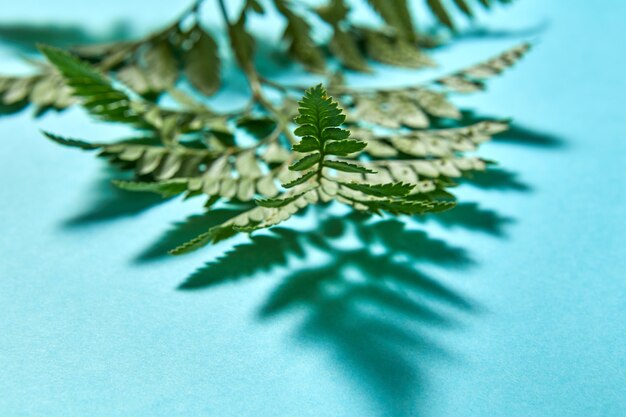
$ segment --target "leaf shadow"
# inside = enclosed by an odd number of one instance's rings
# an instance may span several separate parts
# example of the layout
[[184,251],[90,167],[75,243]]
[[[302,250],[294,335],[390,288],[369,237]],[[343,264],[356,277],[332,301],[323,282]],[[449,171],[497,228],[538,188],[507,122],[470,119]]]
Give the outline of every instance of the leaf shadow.
[[[364,385],[364,389],[385,415],[404,416],[415,415],[408,411],[415,408],[414,398],[428,384],[421,365],[437,359],[454,360],[453,355],[432,336],[443,330],[455,329],[461,325],[460,316],[480,313],[482,307],[451,286],[437,279],[422,267],[427,264],[459,271],[474,264],[465,250],[431,237],[424,231],[408,227],[398,219],[385,219],[374,222],[359,213],[341,217],[322,217],[320,227],[305,233],[275,226],[268,234],[252,236],[249,242],[238,245],[221,257],[199,269],[179,285],[180,290],[193,291],[250,278],[261,272],[276,276],[279,267],[287,271],[259,309],[258,316],[261,321],[268,321],[295,309],[303,315],[295,333],[307,342],[327,346],[330,354],[344,365],[348,376]],[[321,254],[323,260],[309,258],[311,253]]]
[[26,22],[8,23],[0,24],[0,41],[8,44],[24,52],[37,52],[37,44],[42,42],[52,46],[63,47],[68,47],[80,44],[89,44],[104,43],[129,39],[131,32],[131,26],[129,22],[122,20],[112,24],[106,33],[97,35],[87,28],[77,24],[67,25],[52,23],[36,23]]
[[190,216],[183,221],[174,223],[170,229],[158,240],[136,257],[135,262],[138,263],[151,262],[169,256],[169,251],[174,248],[196,237],[200,231],[207,230],[214,226],[216,226],[237,214],[240,211],[232,208],[220,208],[210,210],[203,214]]
[[[549,148],[560,149],[566,147],[566,143],[563,139],[551,134],[535,130],[517,122],[513,121],[507,131],[493,137],[494,143],[507,143],[515,145],[543,148]],[[498,117],[480,114],[470,110],[463,110],[461,122],[464,125],[470,125],[481,121],[499,119]]]
[[452,210],[445,212],[439,213],[436,217],[435,221],[446,228],[463,228],[467,230],[481,232],[494,236],[503,237],[506,235],[505,230],[506,226],[514,222],[514,219],[504,216],[493,210],[483,209],[476,203],[464,202],[466,203],[460,203]]
[[64,222],[64,226],[69,228],[107,221],[113,220],[118,218],[129,217],[140,213],[164,202],[168,200],[156,194],[146,193],[139,193],[127,191],[114,186],[111,182],[113,178],[120,178],[119,171],[113,167],[107,166],[90,190],[94,197],[87,209],[72,217]]
[[532,191],[532,187],[521,180],[518,174],[501,168],[497,168],[489,167],[487,170],[474,172],[459,181],[462,184],[466,183],[478,188],[488,190],[506,191],[509,190],[519,192],[528,192]]
[[459,32],[454,38],[456,41],[493,40],[502,40],[514,38],[528,38],[538,36],[548,30],[552,24],[547,20],[543,20],[531,26],[517,28],[513,29],[503,28],[496,28],[485,25],[473,25]]

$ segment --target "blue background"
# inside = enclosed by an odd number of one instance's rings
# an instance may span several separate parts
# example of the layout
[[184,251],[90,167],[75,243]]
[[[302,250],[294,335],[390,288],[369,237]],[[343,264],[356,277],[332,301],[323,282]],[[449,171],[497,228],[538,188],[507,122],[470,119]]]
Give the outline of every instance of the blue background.
[[[324,220],[326,229],[316,228],[318,211],[292,224],[305,230],[306,256],[268,262],[270,267],[248,272],[272,254],[267,245],[254,245],[256,254],[239,263],[244,278],[196,291],[177,289],[191,273],[233,245],[228,242],[181,258],[163,257],[161,244],[174,223],[201,212],[201,201],[168,201],[154,206],[149,198],[127,198],[106,185],[110,175],[96,158],[46,142],[37,130],[43,128],[96,141],[122,134],[124,130],[90,121],[79,109],[33,121],[29,112],[0,120],[0,372],[0,414],[7,416],[216,416],[224,417],[335,416],[581,416],[626,417],[626,327],[625,184],[624,56],[626,1],[524,0],[479,19],[492,32],[465,38],[435,55],[445,70],[473,62],[526,38],[537,41],[533,52],[514,69],[490,83],[488,93],[458,98],[457,102],[486,114],[515,118],[514,132],[483,148],[480,155],[500,161],[508,186],[486,188],[463,186],[458,193],[467,204],[456,215],[407,224],[412,231],[400,235],[392,222],[367,249],[353,234],[366,229],[357,221]],[[104,3],[24,0],[3,6],[2,22],[63,22],[83,24],[102,34],[115,19],[125,18],[137,25],[137,34],[164,23],[186,3],[110,0]],[[2,72],[22,71],[13,49],[1,47]],[[380,77],[402,83],[423,77],[409,71],[389,70]],[[326,232],[340,235],[330,240],[333,250],[312,249],[309,240]]]

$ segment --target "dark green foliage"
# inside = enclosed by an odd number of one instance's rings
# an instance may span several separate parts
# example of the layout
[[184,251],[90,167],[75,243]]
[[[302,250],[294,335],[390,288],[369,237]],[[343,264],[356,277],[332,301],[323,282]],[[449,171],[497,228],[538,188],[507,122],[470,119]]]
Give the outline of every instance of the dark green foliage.
[[[286,125],[281,125],[274,108],[262,101],[270,116],[255,117],[248,114],[234,115],[239,127],[251,132],[259,142],[251,147],[239,147],[232,138],[235,132],[211,127],[213,123],[227,119],[202,109],[196,110],[195,119],[189,119],[189,113],[168,111],[144,101],[129,99],[128,108],[134,109],[138,119],[151,124],[155,136],[109,144],[95,144],[46,134],[58,143],[83,149],[101,149],[101,154],[122,167],[134,169],[138,176],[138,181],[116,182],[118,186],[127,190],[156,192],[165,197],[181,194],[188,196],[207,195],[209,207],[219,200],[247,202],[256,198],[258,206],[240,213],[172,250],[172,254],[181,254],[230,237],[239,232],[248,232],[276,225],[311,204],[336,201],[371,214],[383,213],[416,215],[447,210],[455,205],[444,190],[465,172],[485,169],[487,163],[478,158],[463,157],[461,152],[474,150],[479,144],[507,128],[507,122],[483,121],[473,125],[442,129],[421,129],[385,134],[361,127],[353,128],[359,139],[352,138],[349,131],[341,127],[347,117],[338,102],[332,99],[321,84],[308,90],[299,105],[294,133],[302,139],[293,143],[292,150],[282,148],[279,138],[291,133]],[[406,118],[424,117],[419,126],[429,126],[431,116],[456,119],[460,112],[440,93],[423,86],[410,88],[343,92],[339,85],[337,97],[349,99],[351,112],[366,120],[377,121],[377,109],[371,106],[381,102],[404,103],[383,119],[387,127],[411,127]],[[101,89],[114,89],[106,78],[78,59],[58,50],[47,48],[69,81],[80,72],[99,87],[81,90],[81,98],[91,104]],[[515,62],[528,47],[522,46],[476,66],[434,81],[451,89],[460,84],[442,80],[483,80]],[[207,126],[211,135],[203,147],[192,148],[179,139],[182,130],[203,135]],[[359,154],[371,156],[359,162]],[[277,180],[282,184],[283,192],[276,185]],[[134,119],[119,120],[136,124]],[[397,124],[388,123],[399,117]]]
[[[217,44],[210,35],[197,25],[188,34],[187,39],[193,43],[189,48],[184,51],[183,59],[185,66],[185,73],[191,84],[201,92],[206,95],[212,95],[219,88],[220,82],[220,68]],[[166,79],[171,82],[166,84],[172,85],[176,77],[176,68],[173,66],[164,71],[165,73],[158,79]],[[171,54],[169,48],[165,43],[161,43],[167,52],[163,53],[161,61],[164,63],[173,61],[164,54]]]
[[188,186],[186,179],[173,179],[159,182],[147,182],[125,181],[116,180],[112,183],[118,187],[125,190],[132,191],[154,192],[159,194],[165,198],[174,196],[182,193],[186,191]]
[[[287,219],[295,213],[311,204],[328,202],[334,200],[352,207],[356,210],[374,214],[388,213],[412,215],[443,211],[453,207],[455,203],[451,201],[438,201],[434,198],[416,199],[409,198],[409,194],[418,184],[386,183],[386,176],[376,176],[377,172],[361,164],[354,159],[350,162],[334,159],[337,154],[353,154],[366,148],[367,143],[353,139],[347,140],[351,132],[340,127],[346,118],[338,103],[328,96],[325,88],[321,84],[307,90],[299,105],[295,133],[303,139],[293,147],[306,154],[289,166],[289,170],[298,172],[298,178],[283,185],[287,190],[276,198],[257,200],[257,207],[236,216],[202,234],[174,250],[175,254],[184,253],[198,248],[208,243],[215,242],[231,236],[237,231],[249,232],[273,226]],[[362,174],[370,174],[366,183],[359,179]]]
[[67,83],[72,89],[74,95],[81,98],[83,106],[93,114],[105,120],[132,123],[140,121],[137,115],[130,107],[130,99],[126,93],[112,87],[110,82],[105,77],[90,66],[78,60],[63,50],[47,46],[43,46],[39,49],[63,76]]
[[[440,23],[452,30],[456,30],[456,26],[452,17],[450,9],[446,7],[447,4],[445,0],[426,0],[431,11]],[[454,0],[453,3],[460,12],[470,19],[474,18],[474,11],[473,13],[472,3],[478,3],[473,0]],[[479,0],[478,2],[485,8],[490,9],[494,3],[499,3],[505,4],[510,2],[513,0]]]
[[[288,0],[273,0],[274,7],[285,18],[286,24],[283,37],[288,55],[312,72],[326,73],[333,68],[329,64],[329,54],[345,67],[357,71],[370,71],[368,58],[390,65],[418,68],[435,65],[422,49],[437,43],[417,30],[406,0],[366,0],[385,24],[381,27],[361,27],[350,19],[350,8],[345,0],[331,0],[317,8],[310,8]],[[143,97],[154,100],[164,93],[170,93],[182,79],[187,80],[200,94],[211,96],[221,87],[221,59],[215,39],[198,21],[202,0],[196,2],[172,24],[141,39],[71,47],[71,51],[94,66],[103,74],[107,74],[119,80]],[[62,109],[75,104],[70,91],[65,87],[62,79],[53,68],[42,66],[37,74],[29,77],[0,77],[0,104],[5,112],[18,111],[30,101],[38,107],[38,114],[49,108]],[[244,71],[254,71],[255,38],[245,29],[248,15],[265,13],[263,7],[255,0],[247,0],[236,21],[228,23],[228,34],[233,54]],[[429,8],[440,23],[454,30],[455,26],[450,10],[442,0],[423,0],[423,4]],[[314,40],[315,25],[327,25],[332,31],[330,38],[322,42]],[[476,0],[455,0],[453,4],[468,17],[473,16],[472,7]],[[482,6],[489,8],[496,3],[508,3],[508,0],[481,0]],[[127,111],[121,108],[118,115],[108,115],[114,119]],[[226,2],[219,1],[222,11],[226,11]],[[196,21],[190,26],[182,23],[189,19]],[[52,33],[39,41],[55,38]],[[74,36],[84,36],[77,32]]]
[[376,184],[375,185],[352,182],[350,183],[341,183],[341,185],[354,190],[363,192],[365,194],[381,197],[402,197],[408,195],[412,189],[414,189],[415,185],[400,183]]
[[[259,72],[255,58],[257,51],[254,35],[248,32],[247,22],[251,14],[264,14],[264,8],[255,0],[247,0],[238,15],[230,20],[226,1],[218,1],[233,56],[250,86],[249,104],[226,113],[218,105],[213,109],[178,87],[192,88],[200,97],[214,94],[222,85],[219,45],[199,21],[199,0],[173,24],[140,40],[72,48],[71,52],[47,46],[40,47],[48,61],[36,76],[0,78],[0,103],[8,109],[22,109],[30,100],[42,111],[48,108],[62,109],[78,102],[100,120],[127,124],[141,132],[138,138],[98,144],[45,132],[47,137],[59,144],[84,150],[97,150],[99,156],[135,175],[113,183],[123,190],[157,193],[166,199],[177,195],[205,198],[208,217],[219,204],[235,204],[239,209],[215,222],[170,252],[179,255],[231,237],[236,234],[276,226],[310,205],[338,202],[368,215],[420,215],[448,210],[457,204],[449,190],[461,178],[486,169],[488,161],[465,154],[509,127],[507,120],[466,121],[451,99],[452,93],[468,93],[484,90],[486,81],[516,63],[530,48],[524,43],[488,60],[426,83],[395,88],[353,89],[333,72],[333,56],[343,67],[370,72],[370,60],[417,68],[434,64],[422,47],[429,42],[412,19],[406,0],[367,1],[384,23],[383,27],[363,27],[353,24],[346,1],[332,0],[316,9],[285,0],[270,1],[286,22],[283,38],[288,53],[308,69],[326,76],[328,81],[307,90],[299,103],[294,99],[302,95],[302,87],[284,85]],[[426,1],[442,23],[453,28],[449,12],[440,2]],[[327,42],[319,42],[314,34],[318,24],[328,25],[332,32]],[[157,101],[167,93],[179,106],[167,109]],[[472,6],[470,0],[453,3],[470,17]],[[244,131],[252,141],[241,140]]]

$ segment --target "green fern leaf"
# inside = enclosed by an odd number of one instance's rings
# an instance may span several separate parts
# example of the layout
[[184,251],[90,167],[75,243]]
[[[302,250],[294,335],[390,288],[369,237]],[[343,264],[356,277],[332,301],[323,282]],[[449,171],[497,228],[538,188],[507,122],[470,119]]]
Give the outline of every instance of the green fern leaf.
[[338,140],[325,144],[324,151],[326,155],[347,156],[362,151],[368,144],[360,140]]
[[399,182],[383,184],[365,184],[353,182],[349,183],[342,182],[341,185],[354,190],[362,192],[365,194],[380,197],[400,197],[408,195],[416,185]]
[[287,183],[283,184],[283,187],[288,189],[303,184],[315,176],[318,173],[315,171],[311,171],[294,180]]
[[411,14],[406,0],[367,0],[374,9],[391,28],[395,29],[400,37],[414,43],[417,38],[411,18]]
[[[294,149],[307,150],[304,157],[288,168],[297,171],[308,170],[305,174],[283,185],[288,190],[275,198],[256,200],[257,207],[236,216],[176,249],[173,253],[182,253],[215,241],[215,232],[220,231],[220,239],[229,237],[236,232],[249,232],[274,226],[288,219],[294,214],[312,204],[328,202],[334,200],[348,205],[357,210],[378,214],[385,212],[396,214],[415,215],[446,210],[454,206],[454,201],[437,201],[431,198],[417,199],[410,198],[410,194],[419,184],[398,182],[394,183],[384,182],[385,176],[378,176],[377,171],[368,168],[362,163],[328,159],[335,154],[350,154],[362,151],[367,143],[354,139],[348,139],[350,132],[341,128],[345,116],[338,103],[329,97],[323,85],[318,85],[307,90],[299,105],[299,115],[295,120],[299,126],[294,132],[302,138],[301,142],[294,145]],[[368,174],[370,183],[363,183],[355,181],[345,181],[345,175],[359,175]],[[332,174],[336,172],[342,175]]]
[[310,168],[315,165],[320,161],[322,156],[320,153],[316,152],[308,155],[289,166],[289,169],[293,171],[302,171]]
[[287,41],[289,54],[294,58],[302,63],[310,70],[314,72],[322,72],[325,68],[325,60],[323,54],[311,37],[311,27],[307,21],[292,10],[288,1],[284,0],[273,0],[277,10],[287,19],[287,25],[283,36]]
[[191,84],[204,94],[210,96],[214,94],[220,85],[220,63],[217,44],[211,36],[198,25],[197,25],[188,33],[187,38],[193,42],[192,46],[182,54],[185,67],[185,73]]
[[171,179],[171,180],[155,182],[146,182],[128,181],[114,180],[112,184],[120,188],[128,191],[151,192],[159,194],[164,198],[167,198],[175,196],[187,191],[188,187],[188,181],[185,179]]
[[337,169],[335,170],[351,173],[360,173],[364,174],[369,173],[374,174],[377,172],[362,166],[351,163],[340,161],[329,160],[324,162],[324,166],[328,168]]
[[[448,190],[470,172],[484,170],[490,162],[464,155],[509,126],[506,121],[491,120],[465,125],[461,111],[449,100],[449,94],[484,90],[486,81],[514,64],[528,49],[528,45],[519,46],[484,62],[424,84],[398,88],[357,89],[344,85],[341,71],[330,76],[329,93],[321,84],[307,90],[299,104],[289,96],[296,88],[266,79],[255,64],[255,39],[245,26],[250,12],[263,13],[263,7],[254,0],[246,1],[237,19],[230,22],[224,1],[220,0],[233,54],[250,86],[250,103],[243,108],[218,114],[175,87],[183,73],[195,92],[210,96],[220,88],[220,55],[214,39],[200,27],[196,7],[166,28],[137,40],[77,49],[75,55],[50,47],[41,47],[49,62],[34,76],[0,78],[0,104],[21,108],[31,101],[40,110],[66,107],[79,100],[90,113],[103,120],[130,123],[144,130],[143,138],[107,143],[95,143],[44,133],[52,140],[65,146],[98,151],[100,156],[123,169],[134,170],[134,180],[113,182],[128,191],[155,192],[167,197],[177,195],[206,197],[206,208],[218,202],[244,204],[240,212],[215,226],[171,252],[178,255],[228,238],[240,232],[251,232],[280,224],[310,205],[336,202],[369,214],[419,215],[449,209],[455,204]],[[325,71],[327,51],[345,67],[361,71],[369,70],[366,56],[385,64],[418,68],[435,64],[420,47],[430,42],[416,30],[406,0],[368,1],[385,23],[384,27],[361,27],[353,23],[345,0],[332,0],[318,9],[286,0],[273,0],[286,24],[285,37],[290,55],[312,71]],[[473,0],[427,0],[440,22],[453,29],[455,7],[468,17],[473,16]],[[157,102],[161,93],[168,93],[183,109],[167,109]],[[329,36],[327,45],[317,40],[317,30],[321,23]],[[246,131],[253,141],[241,141],[241,132]],[[119,88],[110,80],[120,81],[129,88]],[[275,90],[277,99],[266,94],[269,88]],[[480,0],[484,6],[494,5],[495,1]],[[292,132],[291,121],[299,126]]]
[[46,131],[41,131],[46,137],[59,144],[64,146],[73,147],[79,148],[85,150],[92,150],[100,148],[100,146],[82,140],[62,137]]
[[67,52],[57,48],[46,46],[40,46],[40,50],[65,78],[68,84],[73,90],[75,95],[81,98],[83,106],[93,114],[105,120],[129,123],[137,123],[142,120],[130,106],[130,98],[123,92],[113,87],[105,77],[90,66]]

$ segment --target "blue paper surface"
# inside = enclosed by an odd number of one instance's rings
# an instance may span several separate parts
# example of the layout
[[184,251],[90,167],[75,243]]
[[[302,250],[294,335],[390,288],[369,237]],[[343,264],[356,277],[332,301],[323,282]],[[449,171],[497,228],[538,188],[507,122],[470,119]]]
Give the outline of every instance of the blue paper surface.
[[[535,48],[518,66],[489,83],[489,92],[460,98],[456,101],[485,115],[514,117],[515,132],[483,147],[479,155],[496,160],[514,181],[502,190],[462,186],[458,193],[465,210],[443,223],[432,219],[407,225],[412,232],[401,234],[391,222],[365,248],[355,236],[368,228],[355,220],[318,219],[325,214],[315,210],[293,224],[304,229],[305,257],[291,251],[287,260],[219,285],[194,290],[178,288],[192,273],[233,245],[227,242],[184,257],[163,257],[162,242],[174,223],[201,212],[201,201],[169,201],[156,205],[148,198],[117,193],[106,182],[112,177],[95,157],[45,141],[38,129],[98,141],[128,133],[123,129],[91,121],[78,109],[33,120],[28,112],[0,119],[0,360],[0,414],[4,416],[218,416],[222,417],[421,416],[537,416],[626,417],[626,169],[626,125],[624,121],[626,2],[522,0],[479,19],[491,32],[467,38],[435,54],[446,70],[468,64],[524,40],[535,40]],[[82,24],[101,32],[119,17],[137,23],[141,32],[165,23],[186,2],[108,1],[104,3],[26,0],[3,6],[2,23],[55,21]],[[271,256],[274,240],[269,240],[240,265],[243,271]],[[1,48],[2,72],[22,70],[7,47]],[[388,77],[399,84],[423,78],[408,71],[388,69]],[[317,236],[338,234],[327,251],[309,243]],[[408,287],[406,298],[389,295]],[[458,225],[461,218],[474,227]]]

